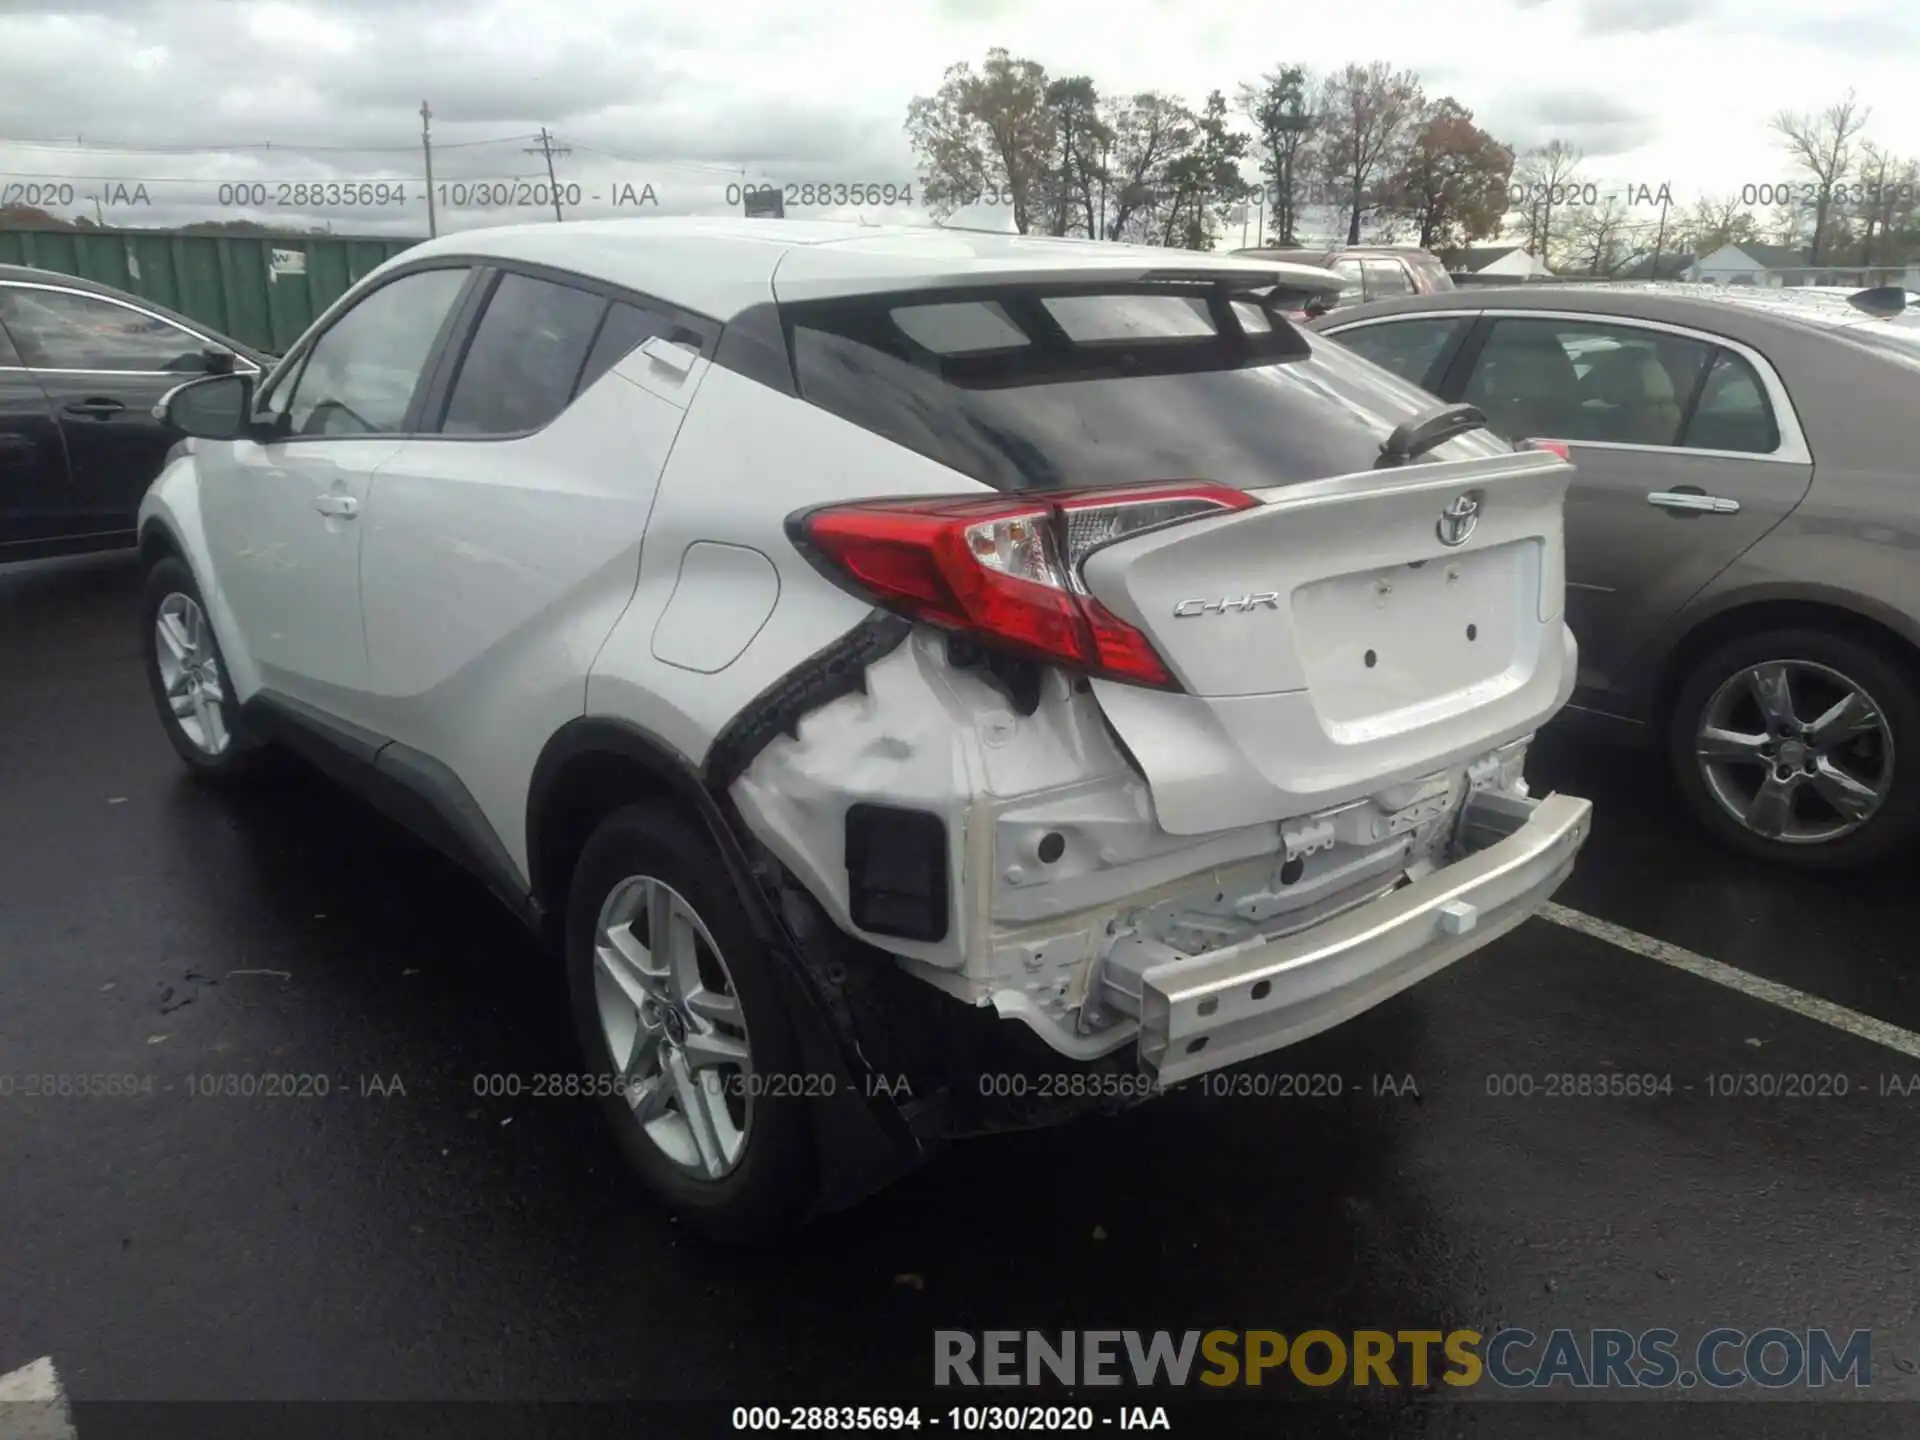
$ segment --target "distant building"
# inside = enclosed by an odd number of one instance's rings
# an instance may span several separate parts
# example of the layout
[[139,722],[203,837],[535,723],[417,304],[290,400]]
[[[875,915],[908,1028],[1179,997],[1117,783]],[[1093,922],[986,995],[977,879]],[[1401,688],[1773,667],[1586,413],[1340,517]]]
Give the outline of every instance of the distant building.
[[1657,258],[1651,254],[1640,256],[1620,269],[1616,278],[1624,280],[1638,280],[1679,281],[1691,278],[1697,257],[1691,252],[1662,254]]
[[1553,272],[1524,246],[1511,244],[1468,248],[1458,254],[1458,263],[1449,267],[1456,278],[1480,278],[1509,281],[1551,277]]
[[1920,266],[1902,262],[1878,266],[1810,265],[1807,252],[1797,248],[1750,242],[1724,245],[1697,260],[1684,278],[1705,283],[1764,287],[1833,286],[1854,289],[1899,282],[1910,289],[1920,289]]

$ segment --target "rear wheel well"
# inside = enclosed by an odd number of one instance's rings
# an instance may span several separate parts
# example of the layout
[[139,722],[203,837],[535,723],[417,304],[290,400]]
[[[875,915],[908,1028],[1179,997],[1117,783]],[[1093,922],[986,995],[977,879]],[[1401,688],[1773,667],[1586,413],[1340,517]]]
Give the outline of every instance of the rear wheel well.
[[143,569],[150,569],[163,559],[170,557],[181,557],[181,549],[165,526],[157,521],[150,521],[139,534],[138,549]]
[[546,785],[536,818],[531,850],[534,896],[549,916],[563,916],[573,874],[586,843],[601,821],[620,808],[643,801],[672,799],[674,790],[658,772],[632,756],[611,751],[589,750],[570,755]]
[[1689,675],[1710,653],[1739,636],[1770,630],[1798,628],[1826,630],[1874,647],[1907,673],[1920,673],[1920,649],[1893,628],[1858,613],[1816,601],[1779,600],[1743,605],[1708,618],[1683,637],[1661,666],[1654,692],[1651,714],[1652,729],[1664,739],[1671,717],[1672,706]]

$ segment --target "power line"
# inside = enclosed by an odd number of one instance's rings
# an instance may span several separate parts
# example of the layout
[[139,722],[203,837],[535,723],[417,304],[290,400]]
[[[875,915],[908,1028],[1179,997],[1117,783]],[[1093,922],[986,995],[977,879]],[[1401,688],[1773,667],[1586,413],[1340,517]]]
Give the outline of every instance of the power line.
[[524,153],[533,154],[537,153],[544,156],[550,192],[557,222],[564,220],[561,205],[561,192],[555,175],[553,162],[556,154],[571,155],[571,149],[566,147],[555,147],[547,128],[543,126],[539,135],[540,144],[538,149],[527,148]]
[[569,143],[578,150],[634,164],[676,168],[695,169],[731,176],[741,175],[747,167],[699,161],[662,159],[657,157],[642,157],[606,148],[575,141]]
[[[235,142],[219,144],[145,145],[63,138],[50,141],[0,136],[0,146],[87,153],[110,152],[171,155],[210,154],[251,151],[374,153],[410,153],[418,147],[412,145],[380,145],[309,144],[296,142]],[[521,143],[539,136],[530,132],[525,134],[455,142],[439,142],[438,149],[468,148]]]

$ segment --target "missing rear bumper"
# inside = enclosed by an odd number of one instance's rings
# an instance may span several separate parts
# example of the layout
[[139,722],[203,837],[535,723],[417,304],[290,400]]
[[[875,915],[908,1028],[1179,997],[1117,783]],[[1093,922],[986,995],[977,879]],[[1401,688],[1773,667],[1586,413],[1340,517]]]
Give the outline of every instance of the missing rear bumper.
[[1590,830],[1591,806],[1588,800],[1555,794],[1538,801],[1481,793],[1467,802],[1457,846],[1465,857],[1300,931],[1275,939],[1260,937],[1202,955],[1158,962],[1147,950],[1130,967],[1125,949],[1109,956],[1100,982],[1103,1000],[1137,1019],[1140,1066],[1165,1086],[1296,1043],[1371,1008],[1514,928],[1537,910],[1565,880]]

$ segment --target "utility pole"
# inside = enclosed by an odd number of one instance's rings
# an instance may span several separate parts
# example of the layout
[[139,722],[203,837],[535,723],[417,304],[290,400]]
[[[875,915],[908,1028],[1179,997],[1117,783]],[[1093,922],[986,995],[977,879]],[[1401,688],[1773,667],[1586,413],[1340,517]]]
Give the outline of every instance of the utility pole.
[[555,175],[553,161],[556,154],[566,156],[571,154],[570,147],[554,147],[547,128],[543,126],[540,135],[540,147],[526,147],[525,153],[544,155],[557,223],[563,219],[559,189]]
[[1655,248],[1649,279],[1656,282],[1660,279],[1659,266],[1663,251],[1669,199],[1663,198]]
[[433,190],[433,178],[430,127],[431,111],[428,103],[424,99],[420,111],[422,122],[422,138],[425,167],[429,231],[430,239],[438,234]]

